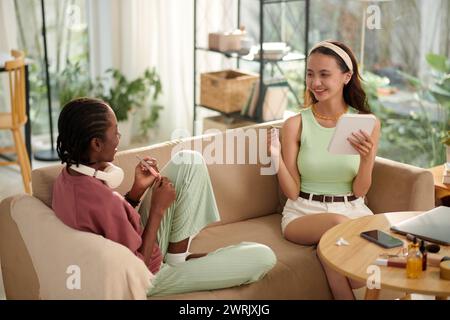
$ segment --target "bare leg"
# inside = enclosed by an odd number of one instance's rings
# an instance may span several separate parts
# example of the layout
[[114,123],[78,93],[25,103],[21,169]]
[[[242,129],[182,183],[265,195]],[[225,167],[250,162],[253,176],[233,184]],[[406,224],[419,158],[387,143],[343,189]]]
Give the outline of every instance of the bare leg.
[[358,289],[363,287],[366,286],[366,283],[359,281],[348,278],[349,283],[352,289]]
[[203,257],[207,255],[207,253],[197,253],[195,254],[190,254],[186,259],[186,261],[190,259],[193,259]]
[[[179,242],[174,243],[170,242],[168,248],[168,253],[173,253],[173,254],[186,252],[188,249],[189,238],[187,238]],[[194,254],[191,254],[186,257],[186,260],[203,257],[204,256],[208,254],[206,253],[198,253]]]
[[325,263],[318,257],[321,263],[327,277],[328,283],[332,292],[333,296],[335,300],[355,300],[354,294],[347,278],[330,267]]
[[[309,215],[296,219],[287,225],[284,235],[287,240],[304,245],[313,245],[318,243],[325,232],[334,226],[348,220],[348,218],[340,214],[327,213],[319,214]],[[321,262],[325,272],[330,288],[335,299],[342,300],[354,300],[355,298],[352,291],[352,288],[347,278],[328,266],[319,259]]]
[[314,245],[319,243],[320,239],[325,232],[336,225],[348,220],[348,218],[343,215],[331,213],[318,213],[320,214],[307,215],[290,222],[285,229],[284,235],[287,240],[304,245]]
[[187,238],[185,239],[175,243],[171,242],[169,244],[167,253],[183,253],[187,251],[188,250],[188,246],[189,238]]

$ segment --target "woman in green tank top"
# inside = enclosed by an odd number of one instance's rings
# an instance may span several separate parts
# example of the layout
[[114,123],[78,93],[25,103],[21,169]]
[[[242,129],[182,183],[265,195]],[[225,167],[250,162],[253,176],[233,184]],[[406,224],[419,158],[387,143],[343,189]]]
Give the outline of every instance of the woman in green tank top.
[[[308,55],[307,68],[305,104],[308,108],[302,109],[300,113],[286,120],[282,129],[282,140],[280,145],[276,132],[272,131],[268,138],[271,156],[278,161],[279,167],[277,174],[281,189],[288,199],[283,212],[282,228],[285,239],[303,245],[313,245],[319,243],[321,236],[330,228],[349,219],[373,213],[364,203],[364,197],[370,188],[374,163],[380,134],[380,124],[378,120],[371,135],[361,132],[355,132],[349,141],[360,155],[333,155],[327,152],[327,147],[339,117],[347,112],[370,113],[365,93],[362,88],[356,60],[351,50],[343,43],[332,41],[324,41],[315,45]],[[321,261],[331,290],[335,299],[354,299],[352,289],[364,285],[350,281]]]

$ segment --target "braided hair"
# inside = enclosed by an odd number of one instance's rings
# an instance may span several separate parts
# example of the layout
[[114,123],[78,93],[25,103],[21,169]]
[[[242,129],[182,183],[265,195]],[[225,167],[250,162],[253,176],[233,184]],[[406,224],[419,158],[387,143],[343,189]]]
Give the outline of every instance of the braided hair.
[[110,124],[109,115],[109,105],[102,100],[90,98],[78,98],[67,103],[63,108],[59,116],[58,123],[57,152],[61,162],[70,165],[89,164],[89,146],[92,139],[97,138],[104,139],[107,130]]

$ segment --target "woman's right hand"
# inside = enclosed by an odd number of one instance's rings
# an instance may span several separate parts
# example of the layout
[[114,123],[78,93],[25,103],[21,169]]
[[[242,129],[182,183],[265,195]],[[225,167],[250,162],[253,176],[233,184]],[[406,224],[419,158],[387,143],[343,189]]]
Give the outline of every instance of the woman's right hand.
[[268,155],[274,158],[278,159],[281,153],[281,145],[279,139],[279,129],[275,128],[271,128],[271,129],[267,131],[267,149]]
[[156,181],[152,191],[151,208],[156,209],[152,212],[159,212],[157,213],[163,216],[165,212],[176,199],[176,193],[175,188],[172,182],[166,177],[162,177],[159,181]]

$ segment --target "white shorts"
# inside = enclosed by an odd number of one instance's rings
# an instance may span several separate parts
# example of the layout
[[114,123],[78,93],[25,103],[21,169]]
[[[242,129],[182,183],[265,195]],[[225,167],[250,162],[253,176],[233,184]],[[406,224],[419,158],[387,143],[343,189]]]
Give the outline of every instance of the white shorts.
[[353,201],[337,202],[323,202],[310,200],[299,197],[295,201],[288,199],[283,209],[282,216],[281,226],[283,234],[287,225],[295,219],[308,215],[320,213],[334,213],[341,214],[351,219],[369,215],[373,215],[373,212],[365,205],[363,196]]

